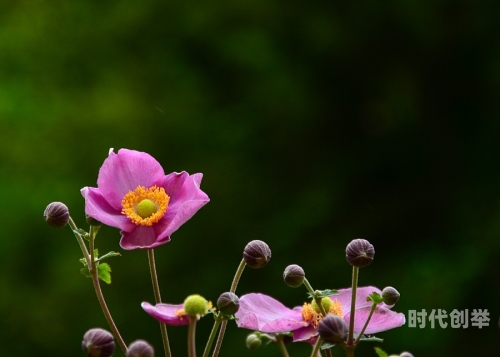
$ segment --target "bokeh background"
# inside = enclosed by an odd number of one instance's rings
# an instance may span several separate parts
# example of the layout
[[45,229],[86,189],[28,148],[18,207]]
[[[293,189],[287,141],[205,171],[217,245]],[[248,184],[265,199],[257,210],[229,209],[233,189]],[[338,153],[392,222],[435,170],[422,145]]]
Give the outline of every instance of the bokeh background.
[[[55,230],[44,223],[42,213],[50,201],[65,201],[78,225],[86,229],[81,187],[96,185],[97,173],[110,148],[128,148],[148,152],[161,162],[166,171],[203,172],[202,188],[212,200],[172,237],[172,242],[155,250],[163,300],[178,304],[189,294],[198,293],[213,301],[228,290],[245,245],[252,239],[266,240],[274,254],[267,268],[245,271],[236,293],[261,292],[272,295],[291,307],[304,303],[306,289],[290,289],[282,281],[282,272],[289,263],[301,264],[314,288],[349,287],[351,270],[344,257],[345,245],[354,238],[367,238],[377,249],[374,263],[361,271],[359,285],[394,286],[402,293],[396,311],[444,309],[488,309],[491,319],[489,327],[448,328],[401,328],[379,334],[385,343],[361,345],[359,355],[374,356],[374,345],[394,354],[408,349],[416,356],[461,356],[496,355],[499,346],[500,158],[500,30],[498,1],[320,1],[205,0],[174,2],[149,0],[65,1],[4,1],[0,6],[0,217],[0,343],[3,356],[79,356],[82,333],[93,326],[107,327],[89,280],[79,273],[81,253],[69,228]],[[154,302],[145,251],[121,251],[118,230],[103,226],[96,242],[101,253],[120,250],[123,256],[109,260],[113,270],[113,284],[102,288],[125,341],[146,338],[163,355],[158,323],[141,311],[140,301]],[[273,344],[254,351],[245,349],[246,332],[230,324],[220,356],[278,356],[279,350]],[[174,357],[186,355],[187,327],[169,328]],[[213,323],[210,317],[200,320],[197,336],[200,354]],[[290,354],[307,356],[310,350],[306,344],[292,344]]]

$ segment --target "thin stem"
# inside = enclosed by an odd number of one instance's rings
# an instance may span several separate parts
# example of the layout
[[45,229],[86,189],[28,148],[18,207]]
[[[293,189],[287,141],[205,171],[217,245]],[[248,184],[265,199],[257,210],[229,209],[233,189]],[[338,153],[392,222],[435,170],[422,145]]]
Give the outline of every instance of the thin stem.
[[328,349],[324,352],[326,352],[326,357],[332,357],[332,354],[331,349]]
[[[85,243],[80,235],[74,232],[76,238],[79,244],[83,254],[88,263],[89,270],[98,301],[105,317],[112,332],[125,355],[128,349],[124,341],[121,336],[108,308],[101,289],[94,257],[94,242],[96,231],[91,225],[89,237],[90,255],[85,244]],[[69,224],[74,231],[78,229],[72,219],[70,217]]]
[[283,340],[283,336],[276,336],[276,342],[283,356],[284,357],[289,357],[286,347]]
[[235,293],[237,286],[242,274],[246,264],[244,259],[243,258],[239,265],[235,275],[233,279],[232,286],[231,284],[230,292]]
[[[314,299],[320,310],[320,311],[324,317],[325,315],[326,317],[327,313],[322,303],[322,298],[321,298],[314,296]],[[316,292],[315,291],[310,284],[306,278],[304,278],[304,284],[308,290],[308,291],[314,295],[315,295]]]
[[317,357],[319,351],[322,344],[322,339],[319,335],[316,342],[316,344],[314,346],[311,356],[312,357]]
[[348,334],[347,345],[349,346],[353,345],[354,320],[355,314],[356,292],[357,288],[358,276],[359,268],[354,266],[353,265],[352,280],[352,294],[351,301],[350,316],[350,320]]
[[366,329],[371,318],[376,308],[377,304],[378,303],[373,302],[371,307],[369,315],[366,321],[364,326],[359,335],[354,343],[354,345],[357,345],[359,342],[363,334]]
[[[153,288],[156,304],[161,303],[161,298],[160,291],[157,274],[155,264],[154,253],[154,249],[147,250],[148,254],[148,258]],[[160,327],[165,354],[166,357],[171,357],[171,353],[166,325],[160,322]]]
[[222,320],[218,317],[215,317],[215,321],[206,346],[203,355],[203,357],[208,357],[210,351],[218,329],[220,325]]
[[[224,320],[221,324],[220,330],[219,333],[212,357],[217,357],[220,351],[220,350],[224,336],[228,321]],[[237,286],[242,274],[246,264],[244,259],[243,258],[239,265],[236,272],[231,285],[230,292],[235,293]]]
[[197,317],[195,316],[188,316],[189,320],[188,341],[188,356],[191,357],[196,357],[195,331],[196,329]]

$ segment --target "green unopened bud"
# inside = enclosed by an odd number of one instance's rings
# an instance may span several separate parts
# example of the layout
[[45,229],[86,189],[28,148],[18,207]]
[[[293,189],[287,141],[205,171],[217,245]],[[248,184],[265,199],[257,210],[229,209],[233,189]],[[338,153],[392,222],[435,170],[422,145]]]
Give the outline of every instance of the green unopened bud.
[[[323,297],[321,300],[321,304],[327,313],[329,311],[333,304],[333,302],[330,297]],[[321,313],[321,311],[317,303],[316,304],[316,300],[313,299],[311,303],[311,306],[315,312],[320,313]]]
[[260,347],[262,343],[261,339],[257,334],[253,333],[251,334],[249,334],[246,339],[246,345],[248,349],[256,349]]
[[348,327],[344,319],[338,316],[331,314],[329,314],[319,323],[318,328],[318,333],[324,341],[329,343],[336,344],[341,342],[345,340],[348,334]]
[[115,344],[113,336],[110,332],[100,328],[93,328],[85,333],[82,343],[82,348],[84,353],[89,357],[111,357],[115,350]]
[[293,264],[286,267],[283,275],[285,283],[289,286],[295,288],[296,288],[302,285],[304,281],[305,277],[305,272],[300,266]]
[[370,264],[373,260],[375,252],[373,245],[364,239],[355,239],[348,244],[346,250],[346,258],[349,263],[353,266],[360,268],[364,267]]
[[183,306],[185,311],[187,315],[192,316],[202,316],[206,314],[208,310],[208,303],[206,299],[201,296],[197,294],[193,295],[191,295],[186,298]]
[[102,224],[102,223],[87,214],[85,214],[86,222],[91,226],[101,226]]
[[69,222],[70,216],[68,207],[64,203],[60,202],[51,202],[46,208],[44,212],[44,218],[48,224],[52,226],[57,228],[61,228],[65,226]]
[[217,301],[217,306],[219,310],[219,311],[226,315],[234,315],[239,309],[240,304],[238,296],[231,292],[226,292],[222,294],[221,294],[218,300]]
[[260,268],[264,266],[268,263],[271,258],[271,251],[269,247],[265,242],[258,240],[254,240],[249,242],[244,249],[243,256],[245,263],[249,266],[253,268]]
[[390,305],[394,305],[399,299],[400,295],[398,291],[395,288],[391,287],[385,287],[382,291],[382,297],[385,304]]
[[154,350],[152,346],[147,342],[143,340],[136,340],[129,345],[126,355],[126,357],[154,357]]

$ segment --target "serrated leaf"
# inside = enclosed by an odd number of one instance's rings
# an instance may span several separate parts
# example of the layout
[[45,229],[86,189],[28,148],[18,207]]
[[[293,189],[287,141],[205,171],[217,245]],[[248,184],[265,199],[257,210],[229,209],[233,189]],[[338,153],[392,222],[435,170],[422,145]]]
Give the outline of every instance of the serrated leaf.
[[378,304],[384,301],[381,295],[376,292],[372,292],[366,299],[368,302],[371,301],[377,304]]
[[311,298],[321,298],[330,296],[335,295],[339,295],[338,291],[334,289],[327,289],[323,290],[316,290],[314,293],[308,292],[308,296]]
[[105,259],[110,257],[121,256],[121,254],[117,252],[111,251],[102,256],[98,259],[97,260],[97,261],[101,261]]
[[106,263],[101,263],[97,266],[98,272],[98,278],[107,283],[107,284],[111,284],[111,270],[110,266]]
[[87,240],[89,240],[89,236],[88,232],[87,232],[84,230],[80,228],[77,229],[72,231],[74,232],[74,233]]
[[91,276],[89,269],[86,267],[82,268],[81,267],[80,271],[84,276],[90,278]]
[[379,357],[388,357],[387,353],[383,351],[383,350],[378,347],[375,347],[375,351]]

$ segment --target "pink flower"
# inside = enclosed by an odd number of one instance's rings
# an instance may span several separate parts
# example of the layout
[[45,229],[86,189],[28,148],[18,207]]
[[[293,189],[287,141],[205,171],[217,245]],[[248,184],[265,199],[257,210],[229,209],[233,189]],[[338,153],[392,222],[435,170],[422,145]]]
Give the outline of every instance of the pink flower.
[[81,190],[82,194],[86,201],[85,208],[87,215],[107,225],[121,229],[121,237],[120,244],[122,248],[127,250],[138,249],[152,249],[170,241],[170,235],[189,219],[203,206],[209,201],[208,196],[199,188],[203,175],[199,173],[190,175],[186,172],[165,174],[163,168],[153,157],[146,153],[121,148],[116,155],[112,150],[100,169],[97,182],[98,188],[86,187]]
[[157,320],[167,325],[174,326],[189,325],[189,319],[186,315],[183,308],[183,304],[170,304],[160,303],[154,306],[147,302],[143,302],[141,306],[148,314]]
[[[294,341],[307,341],[317,336],[317,326],[322,317],[319,313],[315,313],[310,304],[306,304],[290,309],[278,301],[266,295],[255,293],[240,296],[240,307],[236,315],[238,327],[242,327],[267,333],[293,332]],[[384,331],[404,325],[405,317],[403,313],[398,313],[390,310],[391,306],[382,303],[377,306],[365,331],[366,335]],[[359,287],[357,291],[355,310],[354,333],[360,333],[368,317],[372,303],[365,300],[373,292],[381,293],[380,289],[373,287]],[[349,325],[352,288],[338,290],[339,295],[329,297],[333,303],[329,312],[342,317]]]

